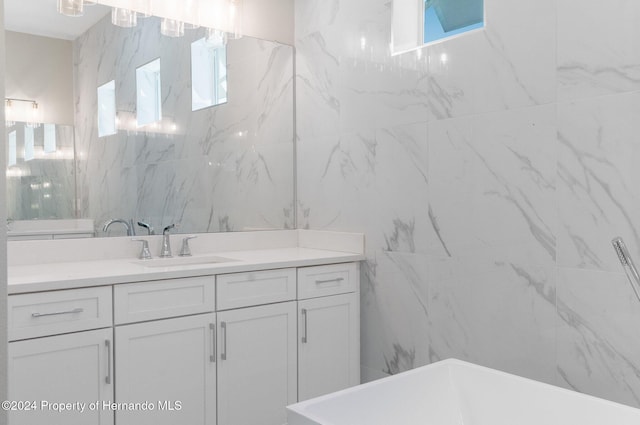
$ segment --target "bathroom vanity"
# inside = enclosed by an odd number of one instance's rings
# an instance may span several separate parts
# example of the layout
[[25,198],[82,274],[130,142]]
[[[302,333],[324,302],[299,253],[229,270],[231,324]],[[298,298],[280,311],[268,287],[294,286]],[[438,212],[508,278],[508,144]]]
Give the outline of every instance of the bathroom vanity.
[[[162,424],[277,425],[286,423],[286,405],[359,384],[359,261],[363,259],[362,235],[304,231],[277,231],[226,234],[202,234],[191,243],[194,256],[144,261],[134,257],[138,246],[126,238],[39,242],[14,242],[9,247],[9,394],[12,401],[34,403],[10,412],[10,424]],[[49,252],[50,263],[36,265],[33,249]],[[160,237],[148,237],[153,254],[157,253]],[[69,403],[62,412],[56,403]]]

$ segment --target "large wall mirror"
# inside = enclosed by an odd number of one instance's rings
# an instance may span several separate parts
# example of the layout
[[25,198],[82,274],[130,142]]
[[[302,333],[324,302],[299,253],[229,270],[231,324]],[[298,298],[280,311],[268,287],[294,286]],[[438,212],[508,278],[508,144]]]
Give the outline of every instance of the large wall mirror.
[[[72,110],[68,120],[51,118],[53,110],[61,107],[44,99],[32,99],[49,84],[59,87],[60,83],[29,77],[28,73],[38,71],[38,57],[24,58],[26,49],[10,45],[17,39],[21,44],[47,42],[58,36],[32,30],[47,25],[12,23],[15,10],[23,0],[5,0],[8,63],[7,97],[37,101],[43,116],[38,123],[17,120],[7,127],[7,139],[16,145],[7,146],[8,158],[16,161],[6,164],[8,184],[8,216],[17,222],[69,219],[93,219],[95,236],[118,236],[126,234],[123,226],[113,226],[103,233],[103,223],[113,219],[122,219],[133,224],[136,234],[148,233],[137,222],[145,222],[158,229],[173,223],[179,224],[178,232],[216,232],[290,228],[294,226],[293,47],[279,43],[248,37],[228,39],[205,28],[185,29],[182,37],[161,36],[161,19],[153,17],[139,20],[134,28],[123,28],[112,24],[110,9],[96,4],[88,19],[93,19],[78,34],[61,36],[70,44],[69,91],[52,97],[68,96]],[[140,68],[146,71],[147,90],[157,82],[157,109],[146,113],[144,125],[140,125],[138,107]],[[45,128],[56,135],[57,146],[53,152],[45,153]],[[34,159],[24,142],[34,129]],[[11,65],[31,61],[33,69],[23,66],[11,76]],[[43,1],[42,7],[51,7],[51,2]],[[58,71],[50,69],[45,74],[55,75]]]

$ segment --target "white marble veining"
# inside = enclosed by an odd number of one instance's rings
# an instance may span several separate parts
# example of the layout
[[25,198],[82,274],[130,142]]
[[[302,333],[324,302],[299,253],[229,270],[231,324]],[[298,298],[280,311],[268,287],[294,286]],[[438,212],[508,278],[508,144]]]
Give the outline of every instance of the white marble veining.
[[[298,220],[300,228],[364,232],[367,256],[362,269],[362,376],[380,377],[448,357],[457,357],[640,407],[639,345],[630,337],[640,305],[634,305],[610,241],[617,234],[625,238],[635,259],[640,257],[639,147],[638,138],[640,52],[637,48],[639,3],[631,0],[616,0],[612,3],[559,1],[485,0],[486,28],[394,57],[390,55],[391,2],[387,0],[296,0],[296,77]],[[596,312],[623,303],[613,316]]]
[[544,382],[555,383],[556,311],[556,284],[555,269],[552,261],[548,261],[546,266],[521,263],[512,260],[500,261],[490,259],[475,259],[470,257],[461,259],[440,259],[429,261],[427,276],[429,292],[429,326],[428,341],[431,361],[443,359],[453,356],[513,373],[517,373]]
[[640,405],[640,361],[637,354],[640,349],[640,337],[636,324],[640,323],[640,306],[624,274],[584,269],[562,268],[558,275],[558,356],[557,370],[559,377],[558,384],[580,391],[592,393],[597,396],[613,399],[631,405]]
[[[76,136],[78,156],[78,202],[81,216],[94,218],[98,227],[109,218],[132,218],[149,222],[157,229],[174,222],[181,224],[180,232],[191,232],[290,228],[294,227],[293,204],[293,51],[291,46],[246,37],[228,42],[228,103],[194,112],[191,111],[190,68],[190,43],[205,35],[205,30],[190,31],[180,39],[159,36],[159,19],[146,19],[133,29],[123,29],[112,25],[107,17],[74,42],[76,94]],[[162,122],[138,129],[136,125],[136,68],[159,57],[161,61]],[[117,135],[97,138],[97,86],[115,79],[119,131]]]
[[559,124],[558,133],[558,186],[560,219],[562,224],[559,236],[559,265],[567,267],[576,267],[621,272],[619,261],[607,242],[617,235],[624,237],[635,259],[640,253],[640,223],[637,219],[640,215],[640,193],[638,184],[640,177],[640,169],[637,164],[640,157],[640,145],[636,142],[640,131],[640,121],[636,118],[640,112],[640,94],[635,92],[589,99],[558,105]]
[[570,0],[558,0],[557,4],[558,64],[558,100],[574,100],[609,94],[629,92],[640,89],[640,51],[636,42],[640,34],[640,27],[636,24],[640,16],[640,4],[633,0],[613,0],[607,3],[607,7],[604,11],[601,3],[595,0],[588,0],[581,2],[578,14],[574,2]]

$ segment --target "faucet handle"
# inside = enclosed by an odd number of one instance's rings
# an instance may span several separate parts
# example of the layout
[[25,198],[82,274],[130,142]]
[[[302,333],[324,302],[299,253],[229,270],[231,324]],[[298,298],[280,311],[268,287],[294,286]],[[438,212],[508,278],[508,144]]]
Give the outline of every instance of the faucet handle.
[[198,237],[195,235],[190,235],[183,238],[182,245],[179,255],[180,256],[192,256],[188,240],[196,238]]
[[137,224],[137,225],[146,229],[149,236],[150,235],[154,235],[155,233],[154,228],[148,223],[142,221],[138,221]]
[[130,239],[133,241],[138,242],[142,242],[142,248],[138,258],[142,260],[147,260],[152,259],[152,258],[149,247],[148,241],[143,239]]
[[168,234],[169,230],[176,228],[178,225],[174,223],[175,224],[171,224],[163,228],[163,235],[164,235]]

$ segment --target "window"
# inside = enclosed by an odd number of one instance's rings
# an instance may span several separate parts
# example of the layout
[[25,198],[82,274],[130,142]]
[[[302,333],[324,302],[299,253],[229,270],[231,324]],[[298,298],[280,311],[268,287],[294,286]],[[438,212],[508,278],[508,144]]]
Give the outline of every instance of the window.
[[421,47],[425,44],[439,41],[453,36],[484,27],[484,0],[393,0],[392,11],[392,53],[397,54]]
[[483,0],[425,0],[424,7],[424,43],[430,43],[475,29],[484,27],[484,15]]
[[17,165],[17,135],[15,130],[9,133],[8,138],[8,157],[7,155],[8,163],[8,167]]

